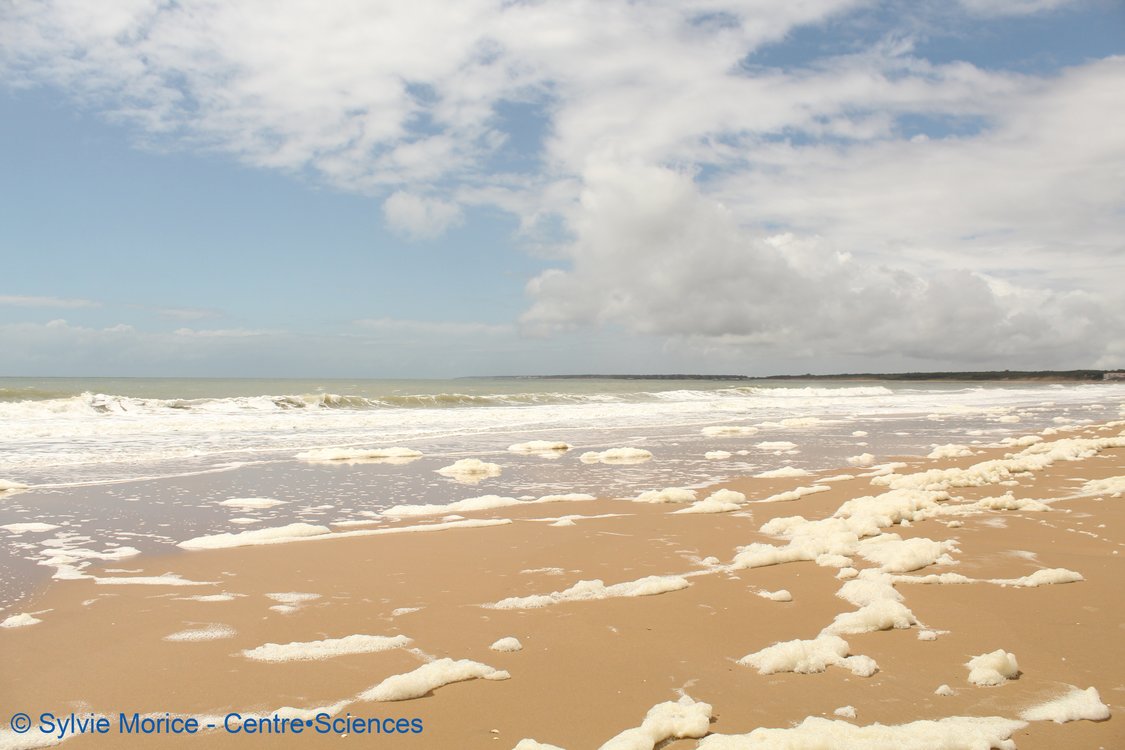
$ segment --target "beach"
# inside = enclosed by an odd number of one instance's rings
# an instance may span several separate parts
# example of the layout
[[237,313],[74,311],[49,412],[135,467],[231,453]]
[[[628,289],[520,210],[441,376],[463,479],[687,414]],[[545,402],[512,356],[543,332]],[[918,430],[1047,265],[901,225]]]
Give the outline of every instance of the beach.
[[[687,748],[899,746],[911,739],[920,747],[1118,747],[1125,736],[1119,725],[1125,699],[1118,642],[1125,614],[1120,589],[1125,543],[1125,424],[1113,421],[1042,428],[1031,435],[1010,422],[1003,437],[937,446],[926,456],[860,454],[814,469],[798,468],[795,451],[826,426],[788,426],[790,450],[728,422],[691,430],[712,442],[770,443],[759,473],[685,487],[635,479],[660,457],[641,460],[637,448],[575,460],[561,444],[524,445],[507,456],[540,451],[539,463],[632,470],[630,491],[506,495],[488,494],[489,479],[456,482],[462,501],[399,503],[337,522],[280,519],[187,537],[159,553],[57,556],[54,578],[7,612],[0,643],[5,672],[0,704],[33,716],[32,732],[0,734],[0,747],[45,747],[63,728],[44,733],[41,714],[107,719],[108,734],[65,735],[66,746],[293,746],[334,739],[428,748],[654,747]],[[128,717],[197,719],[199,731],[141,733]],[[266,497],[233,499],[229,512],[267,513],[283,506]],[[330,469],[338,479],[369,465],[336,448]],[[206,495],[213,473],[178,479],[188,495]],[[241,472],[264,488],[261,466],[220,473],[231,484]],[[487,476],[489,461],[462,459],[461,468]],[[34,488],[5,500],[30,505]],[[309,499],[331,503],[330,488]],[[1066,696],[1067,705],[1036,709]]]

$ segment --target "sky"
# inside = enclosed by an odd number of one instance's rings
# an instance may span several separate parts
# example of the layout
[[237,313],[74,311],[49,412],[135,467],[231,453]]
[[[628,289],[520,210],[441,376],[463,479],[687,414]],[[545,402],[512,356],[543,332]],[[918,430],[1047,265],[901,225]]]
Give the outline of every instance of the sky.
[[0,0],[0,376],[433,377],[504,374],[629,373],[781,374],[937,370],[1114,368],[1125,366],[1125,8],[1121,0],[698,0],[480,0],[411,2],[278,0]]

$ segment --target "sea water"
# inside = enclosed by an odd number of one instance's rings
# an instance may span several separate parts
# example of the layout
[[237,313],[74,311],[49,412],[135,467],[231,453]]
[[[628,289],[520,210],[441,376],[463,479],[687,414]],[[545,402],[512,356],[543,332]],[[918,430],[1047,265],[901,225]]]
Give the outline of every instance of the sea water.
[[[0,492],[0,612],[10,610],[47,576],[69,574],[98,559],[127,561],[133,550],[165,552],[187,538],[306,522],[324,524],[370,521],[386,508],[403,504],[449,503],[487,494],[523,497],[569,492],[621,498],[664,487],[693,487],[788,466],[808,471],[848,465],[847,458],[869,453],[877,463],[898,455],[929,453],[933,446],[952,442],[975,448],[1008,437],[1120,417],[1125,389],[1116,384],[688,380],[507,378],[443,380],[46,379],[0,378],[0,486],[23,485],[25,489]],[[603,463],[582,460],[582,454],[630,447],[652,453],[648,461]],[[437,473],[463,458],[497,464],[499,475],[472,477]],[[510,445],[530,441],[566,442],[572,450],[529,454],[508,451]],[[372,449],[403,447],[422,455],[388,459],[360,458]],[[297,455],[326,449],[356,459],[311,463]]]

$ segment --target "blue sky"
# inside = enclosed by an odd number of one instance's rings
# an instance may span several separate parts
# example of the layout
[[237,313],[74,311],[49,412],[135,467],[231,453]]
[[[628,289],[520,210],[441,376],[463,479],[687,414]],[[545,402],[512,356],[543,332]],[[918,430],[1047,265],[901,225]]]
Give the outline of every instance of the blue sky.
[[263,14],[255,3],[57,2],[0,6],[0,248],[9,271],[0,283],[0,375],[143,375],[406,377],[573,372],[811,372],[970,368],[1113,367],[1125,365],[1125,186],[1119,178],[1125,165],[1125,6],[1114,1],[968,0],[959,4],[818,0],[806,3],[630,3],[514,4],[477,0],[459,5],[338,3],[323,9],[286,1]]

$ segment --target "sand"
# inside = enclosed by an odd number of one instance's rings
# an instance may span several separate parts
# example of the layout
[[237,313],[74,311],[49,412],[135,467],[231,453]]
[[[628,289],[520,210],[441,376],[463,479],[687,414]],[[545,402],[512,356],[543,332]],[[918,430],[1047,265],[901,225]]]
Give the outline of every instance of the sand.
[[[740,492],[748,499],[735,513],[675,513],[687,504],[601,500],[527,504],[461,513],[471,520],[511,519],[512,524],[454,527],[432,532],[359,536],[131,558],[127,575],[94,570],[98,577],[178,575],[203,586],[106,585],[90,580],[54,581],[20,610],[35,614],[38,624],[0,629],[0,705],[8,712],[103,714],[116,723],[118,711],[220,717],[231,711],[268,716],[287,706],[310,718],[319,709],[337,716],[418,719],[422,733],[348,740],[418,748],[513,748],[525,738],[572,750],[598,747],[633,727],[629,742],[663,727],[658,704],[698,727],[700,709],[672,703],[685,696],[711,705],[710,733],[737,736],[761,727],[788,728],[813,716],[860,726],[965,717],[999,717],[1017,724],[996,724],[1020,749],[1125,747],[1125,600],[1125,499],[1108,493],[1079,496],[1086,482],[1125,475],[1125,448],[1107,448],[1084,460],[1060,461],[1005,484],[953,488],[942,509],[1003,495],[1046,502],[1050,510],[1000,509],[922,517],[884,530],[905,540],[934,540],[951,560],[899,573],[892,586],[918,624],[869,632],[838,633],[851,655],[870,658],[879,668],[868,678],[837,664],[813,673],[762,673],[742,658],[785,641],[816,639],[840,615],[859,609],[837,595],[851,566],[874,585],[851,593],[877,598],[888,590],[875,555],[737,569],[730,564],[745,544],[787,544],[759,528],[784,517],[828,518],[849,500],[888,491],[865,477],[830,483],[829,489],[782,502],[758,502],[843,473],[862,475],[868,468],[847,467],[811,476],[742,479],[699,491],[699,499],[720,488]],[[301,747],[326,741],[318,735],[245,736],[214,730],[201,737],[75,737],[65,747]],[[1110,719],[1019,722],[1027,709],[1094,687]],[[999,649],[1018,657],[1018,673],[990,688],[970,683],[968,661]],[[899,475],[935,468],[963,467],[1022,450],[998,447],[979,455],[905,459]],[[562,592],[594,579],[581,589],[614,593],[525,608],[495,608],[495,602]],[[390,683],[423,686],[423,697],[389,702],[367,700],[388,677],[417,673]],[[1024,579],[1046,568],[1079,573],[1082,580],[1037,586],[994,583]],[[263,662],[244,655],[269,644],[288,644],[291,656],[307,643],[312,655]],[[1116,437],[1122,424],[1047,438]],[[910,578],[951,573],[980,581],[968,583],[922,583]],[[523,649],[503,652],[490,647],[503,638],[517,638]],[[399,637],[391,648],[341,646]],[[197,630],[213,637],[169,641],[169,635]],[[696,748],[699,739],[673,739],[662,748]],[[0,731],[0,747],[19,747],[16,736]],[[441,521],[407,518],[379,528]],[[682,579],[687,586],[648,586],[651,581]],[[909,553],[929,545],[920,541],[900,547]],[[566,515],[567,526],[539,521]],[[944,684],[953,695],[934,694]]]

